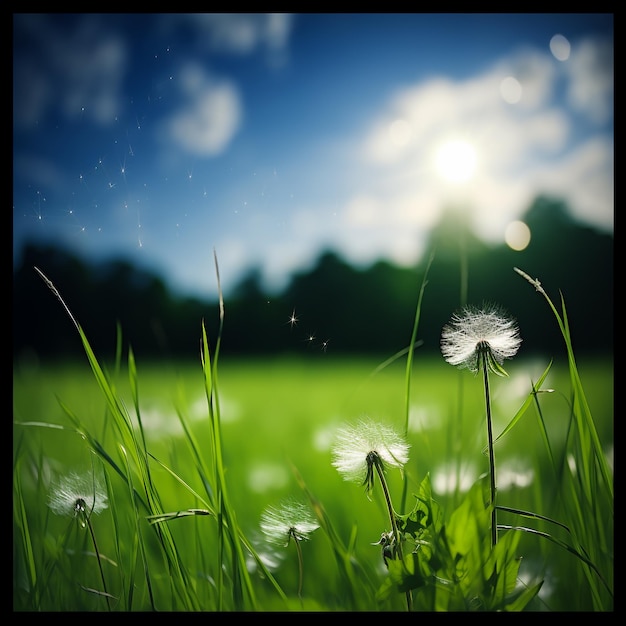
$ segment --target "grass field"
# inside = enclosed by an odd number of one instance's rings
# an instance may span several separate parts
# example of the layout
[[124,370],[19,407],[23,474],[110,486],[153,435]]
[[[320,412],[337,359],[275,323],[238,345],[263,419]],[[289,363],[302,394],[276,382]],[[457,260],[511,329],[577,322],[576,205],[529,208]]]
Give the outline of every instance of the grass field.
[[[155,525],[168,528],[167,543],[162,545],[129,493],[129,475],[141,492],[140,469],[132,470],[132,451],[124,450],[105,397],[87,362],[49,366],[21,363],[14,370],[14,540],[14,610],[406,610],[401,592],[378,601],[375,596],[387,574],[378,541],[389,526],[383,499],[375,490],[370,501],[361,486],[344,481],[331,463],[331,447],[336,428],[366,415],[403,431],[407,409],[406,356],[382,368],[382,360],[335,357],[330,350],[321,357],[275,357],[260,360],[221,358],[214,381],[219,409],[221,465],[228,496],[229,525],[236,524],[269,569],[265,572],[247,555],[255,601],[247,600],[235,581],[232,548],[220,535],[213,515],[195,515]],[[484,391],[479,377],[452,367],[441,358],[420,356],[419,347],[414,355],[408,400],[410,459],[403,471],[389,470],[387,479],[399,513],[406,512],[424,477],[429,475],[435,499],[447,519],[481,475],[487,473]],[[192,440],[210,465],[216,449],[200,360],[183,363],[137,363],[135,375],[109,364],[108,379],[137,427],[137,407],[150,460],[150,480],[159,496],[159,510],[167,512],[204,508],[196,493],[210,501],[213,485],[202,484],[205,473],[193,451]],[[542,386],[553,393],[538,394],[540,406],[531,406],[511,431],[495,445],[499,504],[564,522],[571,494],[558,469],[566,462],[568,431],[572,425],[571,383],[566,362],[554,364]],[[612,598],[602,591],[599,607],[580,558],[558,544],[535,534],[522,533],[516,555],[523,558],[517,579],[529,585],[543,579],[543,586],[526,610],[592,610],[612,608]],[[260,533],[259,521],[265,508],[292,496],[306,499],[307,493],[322,505],[335,533],[316,531],[309,541],[299,542],[303,566],[302,591],[299,595],[299,563],[294,546],[269,546]],[[47,505],[55,477],[71,471],[89,476],[95,469],[107,482],[108,509],[91,517],[98,542],[96,552],[87,534],[72,518],[53,515]],[[613,444],[613,363],[607,358],[579,362],[578,369],[602,446],[612,466]],[[548,365],[548,359],[529,362],[513,361],[506,367],[510,377],[493,380],[491,391],[494,434],[498,435],[513,418]],[[569,534],[537,518],[527,525],[567,542]],[[612,537],[598,538],[600,549],[612,563]],[[354,570],[347,570],[338,546],[348,549]],[[163,545],[172,545],[176,557],[163,556]],[[519,524],[500,512],[499,523]],[[552,460],[539,424],[545,424]],[[128,471],[113,471],[130,457]],[[599,516],[606,515],[605,503],[598,501]],[[116,463],[102,462],[104,450]],[[32,422],[63,426],[51,429]],[[110,598],[101,593],[105,580]]]
[[545,299],[553,312],[566,348],[562,363],[548,357],[513,361],[521,342],[516,323],[495,307],[465,308],[442,329],[441,357],[421,357],[416,339],[422,289],[407,350],[386,360],[342,359],[325,350],[322,358],[220,359],[221,327],[213,342],[202,327],[200,363],[138,363],[131,348],[123,361],[121,340],[115,363],[103,364],[94,353],[88,338],[53,284],[39,272],[75,324],[88,363],[41,366],[25,360],[14,365],[13,510],[14,610],[51,611],[370,611],[393,610],[424,611],[613,611],[613,358],[578,361],[572,345],[564,302],[558,310],[539,281],[516,269]]

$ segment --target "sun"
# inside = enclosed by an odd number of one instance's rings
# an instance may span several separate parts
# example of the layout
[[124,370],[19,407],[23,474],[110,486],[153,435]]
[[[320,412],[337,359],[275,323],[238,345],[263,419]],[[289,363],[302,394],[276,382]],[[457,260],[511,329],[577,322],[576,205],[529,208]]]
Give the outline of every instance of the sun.
[[435,156],[435,168],[439,176],[447,182],[454,183],[463,183],[469,181],[475,173],[478,159],[476,150],[472,144],[465,140],[461,139],[451,139],[443,142],[436,151]]

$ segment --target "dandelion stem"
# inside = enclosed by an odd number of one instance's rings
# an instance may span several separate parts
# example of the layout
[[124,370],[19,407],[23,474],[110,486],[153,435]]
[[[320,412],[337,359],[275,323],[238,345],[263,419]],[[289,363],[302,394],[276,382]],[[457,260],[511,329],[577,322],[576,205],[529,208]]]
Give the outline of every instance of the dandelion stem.
[[[391,498],[384,474],[383,464],[378,456],[376,456],[375,466],[378,474],[388,510],[393,534],[393,555],[403,562],[403,554],[400,533],[397,524],[395,513],[392,503]],[[406,594],[407,607],[408,611],[412,611],[412,598],[411,591],[407,589]]]
[[299,577],[298,590],[298,596],[300,600],[302,607],[303,605],[302,593],[303,583],[303,561],[302,548],[295,532],[291,533],[296,547],[298,558]]
[[490,482],[491,529],[491,533],[492,547],[496,545],[497,541],[496,499],[495,455],[493,444],[492,424],[491,413],[490,394],[488,370],[488,361],[485,357],[482,361],[483,374],[485,393],[486,416],[488,437],[489,468]]
[[98,548],[94,531],[91,523],[90,516],[85,512],[83,512],[87,526],[89,530],[94,548],[95,553],[98,563],[99,569],[104,591],[108,609],[110,611],[111,609],[110,600],[106,585],[106,582],[102,566],[99,549]]
[[388,510],[393,533],[395,548],[394,552],[402,559],[402,552],[400,542],[400,536],[389,491],[384,475],[383,468],[379,461],[375,463],[380,480]]
[[466,368],[475,373],[482,372],[484,382],[489,458],[491,520],[491,533],[492,547],[497,544],[495,459],[494,453],[488,371],[500,376],[509,377],[502,365],[504,359],[511,358],[516,354],[522,341],[515,320],[506,315],[497,307],[491,305],[480,310],[473,307],[465,307],[462,313],[454,315],[451,322],[445,326],[442,332],[441,347],[444,358],[451,364],[462,368]]

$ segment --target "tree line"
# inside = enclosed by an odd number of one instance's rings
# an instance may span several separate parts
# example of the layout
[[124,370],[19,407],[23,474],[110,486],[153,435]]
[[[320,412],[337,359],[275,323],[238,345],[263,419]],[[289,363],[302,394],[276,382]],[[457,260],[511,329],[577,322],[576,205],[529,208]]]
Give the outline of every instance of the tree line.
[[[431,233],[428,253],[413,268],[401,268],[381,259],[366,268],[354,268],[333,250],[323,251],[312,269],[293,275],[281,293],[266,293],[259,269],[251,269],[226,299],[221,354],[248,355],[303,353],[320,356],[329,352],[389,356],[405,348],[410,340],[422,281],[426,278],[418,330],[419,350],[438,352],[441,329],[461,304],[497,303],[517,319],[523,341],[519,354],[564,355],[563,341],[555,319],[543,297],[512,269],[516,266],[539,279],[557,307],[563,294],[575,349],[580,354],[613,354],[613,237],[572,220],[563,201],[542,197],[534,201],[523,218],[533,234],[528,248],[517,252],[505,245],[489,246],[476,237],[462,215],[450,210]],[[174,296],[161,277],[120,258],[93,265],[56,246],[28,243],[13,274],[13,359],[35,354],[39,359],[72,359],[84,355],[80,339],[66,312],[33,269],[36,265],[55,283],[100,358],[114,357],[120,330],[124,350],[129,344],[139,358],[199,358],[202,320],[212,342],[217,336],[219,321],[218,301]]]

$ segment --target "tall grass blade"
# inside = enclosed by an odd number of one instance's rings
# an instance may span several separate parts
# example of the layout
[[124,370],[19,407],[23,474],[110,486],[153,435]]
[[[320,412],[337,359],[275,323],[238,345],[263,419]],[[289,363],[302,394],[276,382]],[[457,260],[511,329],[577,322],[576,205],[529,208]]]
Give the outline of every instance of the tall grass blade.
[[[434,250],[430,256],[424,272],[416,306],[413,326],[408,350],[405,377],[405,404],[404,436],[408,438],[410,411],[410,395],[412,375],[413,355],[416,344],[422,305],[425,289],[428,283],[427,277],[434,258]],[[408,491],[408,484],[406,480],[403,483],[400,508],[401,512],[405,511]]]
[[[575,428],[569,432],[567,457],[569,473],[563,473],[563,480],[569,482],[564,486],[571,496],[562,499],[569,514],[577,553],[591,554],[592,559],[584,559],[583,571],[589,584],[589,590],[596,610],[605,610],[613,605],[612,581],[613,569],[612,541],[614,506],[613,477],[603,450],[581,380],[574,353],[564,297],[560,293],[561,315],[538,279],[534,279],[518,268],[513,269],[534,286],[536,290],[543,295],[553,313],[565,342],[572,396],[572,412]],[[597,583],[598,577],[609,594],[608,600],[603,594]]]
[[[532,389],[522,405],[505,428],[503,430],[493,441],[494,444],[507,434],[519,421],[536,398],[536,394],[540,390],[542,385],[545,380],[552,365],[552,361],[551,360],[547,367],[536,383],[532,384]],[[487,450],[487,446],[485,446],[482,451],[483,455]]]
[[248,572],[242,543],[240,539],[241,531],[237,523],[235,511],[230,504],[223,461],[222,441],[219,398],[217,380],[217,366],[224,322],[224,303],[217,255],[214,250],[214,258],[219,298],[219,325],[214,356],[212,360],[204,320],[202,324],[202,365],[204,374],[205,390],[208,406],[211,429],[211,447],[214,457],[214,472],[216,496],[216,516],[218,523],[218,546],[216,551],[218,572],[218,610],[224,610],[225,574],[222,564],[226,562],[227,550],[231,551],[230,560],[232,568],[232,599],[235,609],[240,610],[247,608],[244,604],[244,591],[253,609],[257,608],[256,595]]

